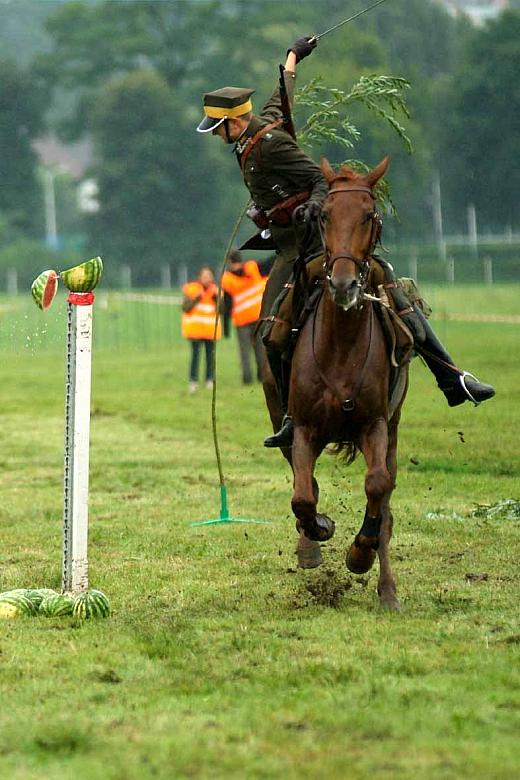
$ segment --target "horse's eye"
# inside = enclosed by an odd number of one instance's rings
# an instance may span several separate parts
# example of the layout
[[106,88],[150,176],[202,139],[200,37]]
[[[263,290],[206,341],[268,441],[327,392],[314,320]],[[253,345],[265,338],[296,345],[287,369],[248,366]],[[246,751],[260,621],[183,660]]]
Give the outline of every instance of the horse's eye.
[[365,224],[371,222],[373,219],[375,215],[375,212],[371,211],[372,212],[367,213],[363,221],[364,221]]
[[329,215],[323,209],[320,213],[320,220],[323,224],[329,221]]

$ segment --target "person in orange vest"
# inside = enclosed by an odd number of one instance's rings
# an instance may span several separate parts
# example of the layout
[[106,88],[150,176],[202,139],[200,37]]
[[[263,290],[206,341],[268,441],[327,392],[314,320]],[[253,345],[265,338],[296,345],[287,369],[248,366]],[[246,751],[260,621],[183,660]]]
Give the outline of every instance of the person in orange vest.
[[255,260],[242,261],[241,253],[236,249],[232,249],[228,258],[228,269],[224,272],[221,283],[223,290],[232,297],[232,305],[231,316],[237,332],[243,384],[247,385],[253,382],[250,357],[253,349],[255,354],[257,379],[261,382],[261,370],[264,357],[264,350],[260,340],[255,332],[260,313],[262,298],[268,277],[263,277]]
[[199,269],[197,279],[184,285],[182,289],[183,296],[182,335],[191,343],[191,357],[189,373],[189,394],[195,393],[198,388],[199,362],[201,349],[205,349],[206,365],[206,387],[213,388],[213,361],[214,339],[221,339],[221,326],[219,321],[215,332],[215,322],[217,314],[217,307],[218,289],[215,283],[212,269],[206,265]]

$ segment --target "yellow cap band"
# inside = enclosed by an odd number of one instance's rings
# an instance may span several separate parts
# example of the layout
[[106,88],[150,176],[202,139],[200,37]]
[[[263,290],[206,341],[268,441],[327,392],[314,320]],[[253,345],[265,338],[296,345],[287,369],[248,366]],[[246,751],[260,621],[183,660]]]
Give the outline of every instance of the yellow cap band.
[[246,102],[232,108],[228,108],[212,106],[204,106],[204,111],[207,117],[218,119],[229,118],[234,118],[252,111],[252,103],[250,99]]

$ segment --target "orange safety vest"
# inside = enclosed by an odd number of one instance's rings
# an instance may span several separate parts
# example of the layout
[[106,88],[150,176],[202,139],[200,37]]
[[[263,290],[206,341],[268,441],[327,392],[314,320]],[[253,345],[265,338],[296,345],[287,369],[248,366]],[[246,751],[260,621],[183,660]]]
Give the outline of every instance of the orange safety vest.
[[259,318],[262,298],[268,277],[262,277],[257,263],[253,260],[249,260],[243,265],[244,275],[240,276],[227,271],[222,276],[222,288],[233,297],[232,317],[233,324],[238,327],[256,322]]
[[[198,339],[213,340],[215,332],[215,322],[217,310],[216,303],[216,297],[218,293],[218,289],[216,285],[212,284],[206,289],[198,281],[186,283],[182,289],[183,295],[190,299],[194,299],[201,295],[201,299],[197,303],[189,312],[183,312],[182,319],[182,337],[189,339]],[[221,324],[219,319],[216,335],[217,340],[221,338]]]

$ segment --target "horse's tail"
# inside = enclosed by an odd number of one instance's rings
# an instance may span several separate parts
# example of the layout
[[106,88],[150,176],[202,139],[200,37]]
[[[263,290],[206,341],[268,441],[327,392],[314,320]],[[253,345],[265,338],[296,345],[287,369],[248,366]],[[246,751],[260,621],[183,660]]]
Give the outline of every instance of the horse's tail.
[[338,442],[326,449],[330,454],[344,458],[347,466],[354,462],[359,452],[359,449],[353,441],[341,441],[343,442]]

